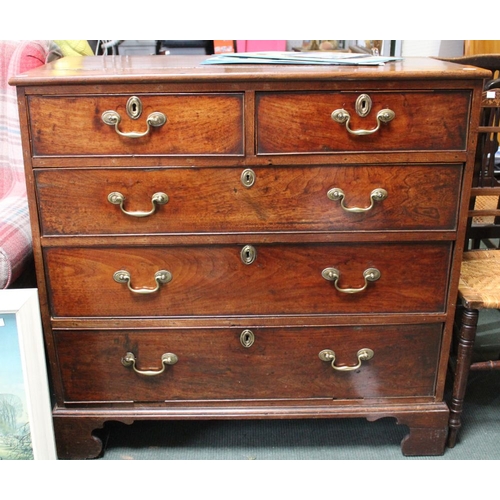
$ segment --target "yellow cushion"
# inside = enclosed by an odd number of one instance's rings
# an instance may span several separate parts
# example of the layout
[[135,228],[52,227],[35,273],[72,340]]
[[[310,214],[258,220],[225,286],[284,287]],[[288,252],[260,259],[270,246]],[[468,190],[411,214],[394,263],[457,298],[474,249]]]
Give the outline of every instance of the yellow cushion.
[[85,55],[90,56],[94,54],[87,40],[53,40],[59,47],[63,56],[81,56]]

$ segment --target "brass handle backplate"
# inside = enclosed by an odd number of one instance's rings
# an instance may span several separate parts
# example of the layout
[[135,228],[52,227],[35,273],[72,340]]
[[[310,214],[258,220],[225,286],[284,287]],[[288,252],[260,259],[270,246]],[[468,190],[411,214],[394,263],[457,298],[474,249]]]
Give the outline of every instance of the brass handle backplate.
[[153,214],[156,210],[156,206],[166,204],[169,200],[168,195],[164,193],[160,192],[153,194],[151,200],[152,208],[148,211],[136,211],[132,212],[125,210],[124,205],[125,200],[125,196],[119,192],[110,192],[107,198],[109,202],[115,205],[119,205],[122,212],[129,216],[140,218],[148,216]]
[[372,134],[376,132],[380,129],[381,123],[388,123],[395,118],[395,112],[390,109],[383,109],[378,112],[376,116],[377,126],[373,129],[361,129],[355,130],[351,129],[349,125],[351,117],[348,111],[342,109],[338,109],[332,112],[331,117],[334,121],[341,124],[345,124],[347,130],[350,134],[359,136],[368,135]]
[[384,200],[387,198],[388,194],[386,190],[382,188],[377,188],[372,191],[370,195],[370,200],[371,202],[369,206],[361,208],[359,207],[349,207],[345,206],[344,202],[345,198],[345,194],[343,190],[337,187],[330,189],[327,193],[328,198],[333,201],[340,201],[342,209],[348,212],[353,213],[361,213],[370,211],[374,206],[375,202],[379,202]]
[[141,375],[148,376],[154,376],[159,375],[164,372],[167,365],[173,365],[178,362],[178,358],[175,354],[171,353],[164,353],[161,358],[162,368],[158,370],[141,370],[136,367],[136,359],[135,355],[131,352],[127,352],[121,360],[123,366],[128,367],[132,367],[135,372]]
[[160,288],[160,284],[164,284],[170,282],[172,279],[172,275],[169,271],[161,270],[156,272],[154,278],[156,282],[156,287],[152,289],[148,288],[133,288],[131,284],[131,276],[129,272],[124,270],[118,270],[113,275],[113,279],[118,283],[126,283],[130,291],[137,294],[149,294],[157,292]]
[[160,127],[166,123],[167,119],[163,113],[159,112],[152,112],[146,119],[147,129],[143,132],[124,132],[120,131],[118,126],[121,121],[121,117],[120,114],[113,110],[109,110],[104,112],[101,117],[104,123],[111,126],[114,126],[117,134],[123,137],[135,139],[143,137],[149,134],[151,127]]
[[323,361],[330,362],[333,369],[340,371],[354,371],[360,368],[363,361],[370,360],[374,355],[374,350],[367,348],[361,348],[357,353],[358,363],[353,366],[336,366],[335,364],[336,356],[335,352],[329,349],[322,350],[319,354],[319,358]]
[[334,282],[335,287],[338,291],[343,293],[350,294],[358,293],[364,291],[367,287],[369,282],[373,282],[378,280],[382,276],[379,270],[375,268],[369,268],[364,271],[363,275],[365,282],[363,286],[359,288],[340,288],[338,285],[338,281],[340,277],[340,271],[332,267],[328,267],[330,268],[325,268],[322,272],[322,277],[326,280]]

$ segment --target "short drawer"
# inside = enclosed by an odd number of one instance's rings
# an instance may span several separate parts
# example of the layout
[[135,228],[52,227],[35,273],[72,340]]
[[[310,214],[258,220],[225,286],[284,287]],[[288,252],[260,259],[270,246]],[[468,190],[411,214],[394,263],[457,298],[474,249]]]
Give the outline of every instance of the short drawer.
[[[29,98],[29,107],[33,156],[62,155],[81,156],[104,155],[122,156],[141,155],[242,155],[244,150],[243,131],[243,94],[222,94],[157,94],[139,95],[141,112],[139,116],[129,117],[130,110],[139,109],[137,102],[135,108],[127,105],[132,95],[92,95],[71,97],[33,96]],[[119,116],[119,124],[107,124],[103,119],[106,112],[116,120]],[[158,112],[164,116],[165,124],[158,117]]]
[[179,233],[314,231],[441,230],[454,230],[456,226],[462,170],[462,165],[341,167],[333,165],[321,167],[269,167],[246,170],[237,168],[83,169],[47,169],[35,171],[42,235],[73,235]]
[[166,331],[137,330],[123,331],[55,331],[55,339],[66,402],[173,402],[185,400],[274,399],[357,399],[401,397],[433,397],[440,348],[442,326],[438,324],[320,328],[274,328],[170,330]]
[[317,314],[424,312],[444,312],[452,242],[439,242],[315,244],[206,245],[91,248],[81,247],[53,247],[44,249],[52,314],[56,317],[92,317],[199,316]]
[[[415,92],[366,92],[371,102],[369,110],[366,106],[366,99],[361,92],[261,92],[257,94],[257,154],[324,153],[359,151],[420,151],[465,150],[470,102],[470,93],[466,91],[445,91]],[[350,119],[339,123],[332,118],[333,113]],[[387,122],[383,122],[387,109],[395,116]],[[360,98],[365,100],[365,105],[359,106]]]

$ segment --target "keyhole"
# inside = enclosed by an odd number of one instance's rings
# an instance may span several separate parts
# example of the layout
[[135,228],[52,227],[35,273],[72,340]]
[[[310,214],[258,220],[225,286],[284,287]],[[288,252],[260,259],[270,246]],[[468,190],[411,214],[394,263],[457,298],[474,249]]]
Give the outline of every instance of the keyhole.
[[245,169],[242,173],[240,178],[242,183],[246,188],[250,188],[255,182],[256,177],[255,172],[251,169]]
[[240,337],[240,341],[243,347],[248,348],[252,346],[255,340],[255,336],[253,332],[250,329],[246,329],[241,332]]
[[249,265],[253,263],[255,261],[257,253],[255,248],[251,245],[247,245],[242,248],[240,255],[241,259],[244,264]]
[[131,96],[127,102],[126,108],[128,116],[133,119],[138,119],[142,113],[142,103],[140,99],[136,96]]
[[372,100],[369,95],[365,94],[361,94],[356,100],[355,107],[356,112],[360,117],[364,117],[368,115],[370,113],[372,106]]

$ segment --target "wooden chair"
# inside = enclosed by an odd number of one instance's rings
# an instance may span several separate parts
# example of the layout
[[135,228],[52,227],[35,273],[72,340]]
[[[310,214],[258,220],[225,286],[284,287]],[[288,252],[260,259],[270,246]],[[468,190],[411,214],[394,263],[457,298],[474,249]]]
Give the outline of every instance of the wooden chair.
[[500,88],[500,54],[484,54],[451,58],[439,58],[446,61],[475,66],[491,70],[493,78],[485,82],[478,142],[476,153],[474,177],[471,196],[467,235],[468,239],[468,248],[477,249],[483,246],[490,248],[498,248],[500,235],[500,218],[498,210],[500,206],[500,171],[497,165],[500,161],[500,157],[497,154],[499,145],[498,128],[500,121],[500,106],[497,93],[495,97],[488,97],[488,92],[493,93],[495,89]]
[[500,172],[499,168],[500,158],[498,154],[499,144],[498,138],[500,119],[500,78],[489,82],[489,88],[483,92],[482,114],[480,124],[474,176],[471,197],[468,230],[467,234],[470,248],[476,249],[480,248],[481,244],[489,248],[498,248],[500,235],[500,218],[499,214],[500,202]]
[[[495,155],[499,147],[498,136],[500,129],[500,79],[496,78],[485,83],[483,98],[474,176],[472,189],[467,234],[469,241],[469,250],[464,253],[459,284],[459,303],[456,316],[453,354],[452,359],[456,358],[450,407],[448,447],[455,446],[460,426],[468,377],[470,370],[483,370],[500,369],[500,359],[490,359],[473,362],[473,357],[479,313],[483,309],[500,309],[500,250],[497,243],[492,242],[500,237],[500,190],[499,173],[495,169]],[[496,60],[495,66],[487,67],[492,70],[500,67],[500,55],[488,56],[488,61]],[[478,56],[473,56],[476,65],[486,67],[477,61]]]

